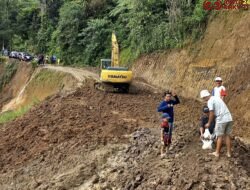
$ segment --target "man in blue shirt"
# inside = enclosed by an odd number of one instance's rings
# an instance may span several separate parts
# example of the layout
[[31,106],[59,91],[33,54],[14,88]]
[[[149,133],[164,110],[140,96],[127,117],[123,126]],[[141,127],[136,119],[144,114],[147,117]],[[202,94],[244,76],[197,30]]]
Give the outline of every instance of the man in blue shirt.
[[[164,93],[164,99],[160,104],[158,107],[158,112],[167,113],[170,117],[168,121],[169,122],[170,130],[170,137],[172,137],[172,133],[174,120],[174,105],[179,104],[180,102],[178,96],[175,94],[177,93],[173,93],[169,91],[168,91]],[[174,96],[174,100],[173,98]]]

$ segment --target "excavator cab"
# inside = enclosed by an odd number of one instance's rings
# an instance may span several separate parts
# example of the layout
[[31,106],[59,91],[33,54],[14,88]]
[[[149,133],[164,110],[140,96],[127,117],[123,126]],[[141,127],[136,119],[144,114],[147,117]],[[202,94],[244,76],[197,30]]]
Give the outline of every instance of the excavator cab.
[[108,69],[108,67],[111,67],[111,59],[101,59],[101,69]]

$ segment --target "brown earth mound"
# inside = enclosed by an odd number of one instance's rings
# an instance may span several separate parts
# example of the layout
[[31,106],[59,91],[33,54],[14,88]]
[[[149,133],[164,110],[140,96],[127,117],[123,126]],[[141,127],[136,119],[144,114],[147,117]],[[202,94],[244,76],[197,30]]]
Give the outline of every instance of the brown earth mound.
[[88,145],[94,142],[104,144],[108,143],[110,139],[119,138],[119,141],[126,138],[122,135],[129,134],[137,128],[141,122],[155,123],[157,120],[157,115],[155,111],[158,100],[160,99],[149,94],[129,95],[131,94],[108,94],[96,91],[88,87],[85,88],[77,90],[76,92],[66,97],[57,95],[50,98],[37,107],[33,108],[30,112],[23,117],[2,127],[0,132],[1,140],[1,144],[0,148],[1,152],[1,169],[12,167],[20,163],[22,164],[27,161],[46,152],[57,145],[67,142],[65,149],[69,148],[77,143],[79,146]]
[[[223,156],[219,161],[209,158],[206,151],[202,151],[199,142],[197,132],[201,106],[197,101],[181,99],[181,104],[176,107],[176,129],[174,135],[173,146],[168,158],[161,160],[159,156],[159,116],[155,109],[162,97],[158,94],[147,93],[129,94],[103,93],[86,86],[68,95],[59,94],[49,98],[31,110],[25,116],[10,123],[1,126],[0,135],[1,142],[0,147],[0,189],[81,189],[85,190],[110,189],[206,189],[214,188],[243,189],[249,188],[249,164],[243,160],[249,160],[249,152],[247,147],[241,147],[235,142],[235,157],[230,160]],[[237,180],[240,175],[242,180]]]

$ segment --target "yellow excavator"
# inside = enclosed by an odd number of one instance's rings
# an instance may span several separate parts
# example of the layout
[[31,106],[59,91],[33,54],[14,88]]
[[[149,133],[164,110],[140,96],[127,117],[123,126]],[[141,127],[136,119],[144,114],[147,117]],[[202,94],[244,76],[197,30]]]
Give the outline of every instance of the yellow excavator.
[[103,91],[110,92],[123,92],[128,93],[130,84],[132,81],[132,71],[125,67],[120,67],[119,62],[119,48],[116,36],[114,32],[112,34],[112,55],[111,59],[101,59],[101,63],[100,68],[101,69],[100,76],[100,81],[95,83],[95,88]]

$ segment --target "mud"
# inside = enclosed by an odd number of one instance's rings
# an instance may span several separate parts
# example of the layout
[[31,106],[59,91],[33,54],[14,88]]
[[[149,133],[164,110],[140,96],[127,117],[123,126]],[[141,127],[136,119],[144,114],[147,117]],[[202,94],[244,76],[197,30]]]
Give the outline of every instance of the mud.
[[10,123],[0,126],[0,136],[1,140],[0,149],[0,189],[8,190],[13,189],[80,189],[84,190],[111,189],[205,189],[250,189],[249,176],[249,147],[240,146],[238,141],[234,141],[234,158],[228,159],[224,155],[218,160],[208,156],[208,151],[202,151],[197,132],[201,106],[199,102],[181,98],[181,104],[176,107],[176,123],[172,147],[166,159],[160,159],[159,124],[159,114],[155,111],[162,94],[139,91],[135,94],[104,93],[95,90],[91,87],[85,86],[70,94],[58,94],[48,98],[43,102],[30,110],[26,115]]

